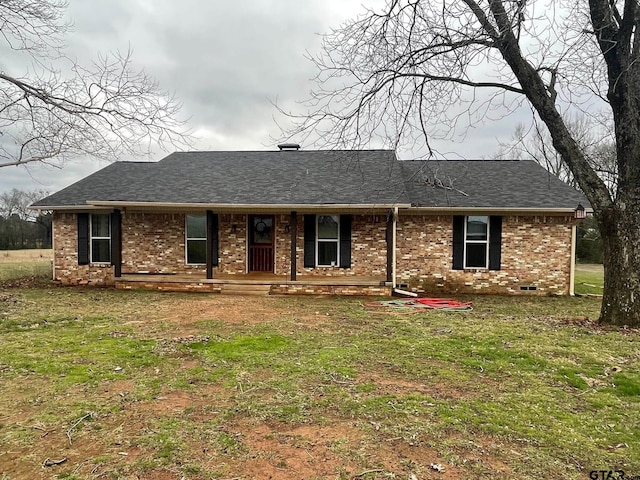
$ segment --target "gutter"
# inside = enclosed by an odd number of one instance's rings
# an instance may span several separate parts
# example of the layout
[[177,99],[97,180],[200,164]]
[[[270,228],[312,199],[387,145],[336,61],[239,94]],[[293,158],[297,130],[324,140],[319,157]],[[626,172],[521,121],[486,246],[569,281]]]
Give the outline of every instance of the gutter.
[[37,206],[31,205],[27,207],[29,210],[42,211],[83,211],[104,210],[104,208],[97,207],[89,205],[75,205],[53,206]]
[[[103,210],[107,208],[121,208],[125,207],[156,210],[163,209],[190,210],[211,210],[235,212],[242,211],[252,212],[259,211],[286,211],[295,210],[302,213],[323,210],[329,211],[362,210],[398,210],[402,209],[402,213],[429,214],[468,213],[502,213],[531,215],[536,214],[573,214],[576,209],[566,208],[535,208],[531,207],[523,208],[508,207],[504,208],[478,207],[421,207],[408,204],[319,204],[315,205],[307,204],[254,204],[208,203],[168,203],[146,202],[96,201],[88,201],[83,205],[61,205],[29,206],[30,210],[44,211],[48,210],[67,211],[90,210]],[[593,208],[585,208],[586,213],[593,213]]]
[[29,208],[35,210],[74,210],[116,208],[123,208],[159,210],[173,209],[178,210],[213,210],[219,212],[237,212],[241,211],[254,212],[277,212],[294,210],[299,213],[323,211],[341,211],[382,210],[386,211],[396,208],[410,208],[410,204],[289,204],[244,204],[222,203],[176,203],[109,201],[87,201],[85,205],[59,206],[30,206]]
[[[411,213],[431,213],[435,214],[440,213],[475,213],[479,214],[484,213],[498,213],[521,214],[525,214],[529,215],[534,214],[575,214],[575,208],[565,207],[559,208],[545,207],[547,208],[535,207],[423,207],[412,205],[409,209]],[[589,213],[593,213],[593,208],[585,208],[585,212]]]
[[[118,208],[126,208],[154,210],[213,210],[223,213],[248,212],[246,213],[263,212],[275,213],[294,210],[300,213],[314,213],[318,211],[334,211],[393,210],[397,214],[400,209],[403,214],[430,214],[434,215],[451,214],[487,214],[498,213],[518,215],[538,215],[542,214],[557,215],[575,214],[575,208],[564,207],[560,208],[520,207],[426,207],[415,206],[408,203],[324,203],[315,205],[307,204],[295,204],[279,203],[275,204],[253,203],[238,204],[234,203],[187,203],[155,202],[134,202],[87,200],[86,204],[74,205],[30,205],[28,209],[41,211],[46,210],[71,211],[85,210],[100,210]],[[586,213],[593,213],[593,208],[585,208]]]

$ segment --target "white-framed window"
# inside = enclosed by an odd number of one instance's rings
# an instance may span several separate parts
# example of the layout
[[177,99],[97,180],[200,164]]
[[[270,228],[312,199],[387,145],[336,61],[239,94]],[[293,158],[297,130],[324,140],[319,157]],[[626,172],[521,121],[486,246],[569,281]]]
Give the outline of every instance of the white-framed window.
[[338,215],[317,215],[316,236],[316,266],[335,266],[339,265],[339,253],[340,243],[339,241],[340,219]]
[[206,264],[206,215],[186,215],[186,233],[185,248],[186,264],[199,265]]
[[464,268],[472,268],[487,269],[489,264],[489,216],[465,216],[464,249]]
[[91,263],[111,263],[111,216],[108,214],[91,214],[90,229],[89,236],[90,234],[90,255]]

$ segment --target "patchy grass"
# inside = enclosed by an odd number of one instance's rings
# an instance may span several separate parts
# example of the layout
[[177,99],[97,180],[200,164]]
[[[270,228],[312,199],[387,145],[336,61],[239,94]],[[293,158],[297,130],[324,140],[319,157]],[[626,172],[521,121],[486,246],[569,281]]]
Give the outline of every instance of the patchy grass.
[[[497,479],[588,478],[590,470],[624,470],[627,475],[640,475],[640,355],[638,331],[602,328],[588,320],[598,318],[599,300],[588,298],[473,297],[473,312],[424,312],[413,315],[369,314],[362,299],[283,297],[246,298],[226,296],[61,288],[16,288],[0,293],[0,474],[7,478],[311,478],[384,478]],[[45,458],[68,460],[53,467],[41,467]],[[431,465],[442,464],[445,472],[437,472]]]
[[53,257],[53,249],[24,249],[22,250],[0,250],[0,265],[6,263],[33,262],[37,262],[50,261]]
[[575,292],[578,294],[595,294],[600,295],[603,293],[604,283],[603,266],[598,264],[576,264],[575,281]]
[[51,260],[53,256],[51,249],[34,249],[32,250],[10,250],[0,251],[0,282],[20,280],[41,280],[50,279],[52,274]]

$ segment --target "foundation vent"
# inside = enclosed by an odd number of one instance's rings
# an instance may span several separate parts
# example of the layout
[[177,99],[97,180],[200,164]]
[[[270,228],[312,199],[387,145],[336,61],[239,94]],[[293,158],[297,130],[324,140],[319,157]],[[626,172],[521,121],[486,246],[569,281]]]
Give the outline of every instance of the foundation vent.
[[535,291],[537,290],[537,286],[533,285],[529,285],[529,286],[522,285],[521,287],[520,285],[520,290],[523,291]]

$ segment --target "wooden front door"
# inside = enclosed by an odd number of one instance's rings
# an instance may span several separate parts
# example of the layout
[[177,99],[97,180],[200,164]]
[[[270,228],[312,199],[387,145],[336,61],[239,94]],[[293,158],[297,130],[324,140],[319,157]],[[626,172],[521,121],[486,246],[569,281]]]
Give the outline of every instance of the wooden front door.
[[274,272],[274,216],[266,215],[251,215],[249,218],[248,233],[249,231],[249,272]]

